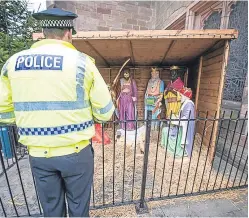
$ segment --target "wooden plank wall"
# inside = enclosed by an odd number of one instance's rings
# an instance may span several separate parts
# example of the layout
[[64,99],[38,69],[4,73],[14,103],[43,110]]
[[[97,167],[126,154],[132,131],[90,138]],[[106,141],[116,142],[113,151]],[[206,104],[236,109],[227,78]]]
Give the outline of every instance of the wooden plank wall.
[[[151,68],[140,68],[136,69],[130,69],[131,74],[132,72],[133,78],[135,78],[138,90],[138,105],[137,103],[138,117],[139,119],[143,119],[144,115],[144,96],[147,86],[148,82],[151,77]],[[104,79],[106,83],[108,83],[112,82],[115,78],[117,74],[119,69],[113,68],[115,69],[108,70],[110,69],[103,69],[99,68],[100,72]],[[164,70],[160,70],[160,77],[164,82],[165,88],[166,86],[170,80],[170,74],[169,70],[163,69]]]
[[[208,110],[208,118],[214,118],[216,111],[218,117],[220,110],[220,104],[223,87],[224,78],[223,69],[224,63],[224,59],[225,43],[224,41],[218,44],[211,50],[203,56],[202,67],[202,71],[200,79],[200,85],[198,103],[199,117],[204,118],[206,117],[206,113]],[[215,142],[217,131],[217,122],[207,121],[205,127],[205,121],[199,121],[197,125],[197,132],[204,136],[203,141],[204,145],[213,147],[215,146]],[[214,123],[214,129],[212,134],[212,127]],[[214,148],[210,149],[213,150]]]
[[192,92],[192,100],[195,104],[196,95],[197,85],[198,76],[199,66],[199,59],[196,60],[187,66],[189,66],[188,80],[187,85],[188,88],[191,88]]

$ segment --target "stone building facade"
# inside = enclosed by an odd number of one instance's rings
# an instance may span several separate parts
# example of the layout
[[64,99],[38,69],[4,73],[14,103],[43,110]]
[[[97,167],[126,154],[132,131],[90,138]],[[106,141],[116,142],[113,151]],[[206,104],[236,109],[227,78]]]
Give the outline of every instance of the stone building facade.
[[142,30],[155,29],[155,2],[153,1],[93,1],[47,1],[47,6],[48,6],[54,3],[61,8],[65,9],[70,10],[78,14],[78,18],[76,21],[76,29],[79,31],[107,31],[130,30]]
[[193,1],[159,1],[155,3],[156,16],[155,23],[155,29],[161,30],[159,29],[165,29],[170,23],[178,18],[178,16],[184,12],[192,2]]

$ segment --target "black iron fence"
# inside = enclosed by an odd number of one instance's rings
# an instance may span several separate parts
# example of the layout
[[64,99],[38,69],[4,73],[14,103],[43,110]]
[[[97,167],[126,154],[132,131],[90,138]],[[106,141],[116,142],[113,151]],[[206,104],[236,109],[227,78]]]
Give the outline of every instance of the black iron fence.
[[[206,193],[228,189],[246,187],[248,183],[248,175],[247,114],[243,117],[234,117],[232,113],[227,117],[226,113],[221,114],[221,118],[212,117],[207,114],[201,116],[198,112],[196,119],[176,119],[152,120],[149,112],[148,119],[144,120],[123,121],[125,129],[120,129],[121,121],[111,121],[101,125],[102,129],[101,143],[92,142],[95,152],[95,165],[94,182],[92,188],[91,209],[135,203],[138,212],[146,208],[147,201],[164,199]],[[29,164],[27,152],[17,141],[18,137],[14,126],[2,126],[0,133],[2,145],[0,180],[0,216],[26,216],[43,215],[36,190],[35,183]],[[186,133],[189,134],[190,122],[194,123],[195,129],[191,153],[179,152],[179,149],[185,151],[187,143],[177,146],[178,139],[182,137],[179,130],[183,121],[188,123]],[[134,131],[126,131],[128,122],[133,122],[135,126]],[[176,145],[172,139],[170,130],[173,126],[178,130],[174,136]],[[11,144],[6,151],[6,133]],[[105,145],[105,140],[108,135],[111,140]]]
[[[4,156],[3,162],[4,161],[6,168],[7,169],[8,169],[14,166],[18,160],[22,159],[27,153],[27,151],[26,147],[18,143],[18,136],[16,127],[13,127],[11,130],[14,133],[12,134],[9,132],[10,130],[8,127],[4,126],[0,128],[0,150],[2,151],[2,155]],[[1,164],[0,167],[0,178],[4,173],[3,168]],[[15,159],[14,153],[14,149],[15,149],[17,158]]]

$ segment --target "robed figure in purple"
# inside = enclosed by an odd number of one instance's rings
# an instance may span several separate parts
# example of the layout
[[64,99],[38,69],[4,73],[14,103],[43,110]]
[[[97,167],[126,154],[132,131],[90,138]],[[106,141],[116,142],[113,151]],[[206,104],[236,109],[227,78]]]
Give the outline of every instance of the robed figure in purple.
[[[121,90],[119,96],[117,100],[118,111],[119,119],[120,121],[129,120],[135,120],[136,118],[136,113],[137,93],[137,88],[135,80],[131,77],[130,72],[129,70],[124,70],[124,78],[120,79]],[[126,125],[126,130],[134,130],[135,128],[135,122],[127,122]],[[125,124],[123,121],[121,124],[121,128],[125,130]]]

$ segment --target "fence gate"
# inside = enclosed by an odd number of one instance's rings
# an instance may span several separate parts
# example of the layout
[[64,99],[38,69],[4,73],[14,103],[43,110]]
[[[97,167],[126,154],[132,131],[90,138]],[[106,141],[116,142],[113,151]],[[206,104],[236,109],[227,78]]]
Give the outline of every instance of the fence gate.
[[[176,150],[169,149],[169,131],[164,131],[172,127],[172,121],[181,122],[176,119],[159,120],[157,129],[151,127],[154,122],[149,112],[147,120],[124,121],[124,129],[117,132],[121,122],[114,120],[102,125],[102,138],[104,143],[104,131],[112,138],[110,144],[93,144],[95,152],[95,167],[94,182],[92,188],[91,209],[130,204],[135,204],[138,213],[146,209],[146,202],[150,201],[219,191],[229,189],[247,187],[248,181],[248,173],[247,168],[248,164],[247,127],[247,117],[234,117],[232,113],[227,117],[224,112],[219,119],[207,115],[202,119],[197,113],[197,118],[181,120],[187,122],[187,129],[192,121],[195,125],[193,148],[189,156],[179,156]],[[28,154],[26,148],[18,143],[18,134],[15,126],[1,126],[0,131],[1,144],[0,167],[0,216],[28,216],[43,215],[36,190],[35,181],[29,165]],[[126,128],[127,122],[134,122],[136,127],[134,141],[130,144],[130,136]],[[215,133],[215,149],[211,147],[211,141],[207,144],[207,138],[212,139]],[[197,132],[198,123],[202,123],[204,127],[202,131]],[[162,143],[162,134],[166,138],[166,142]],[[206,134],[208,128],[210,135]],[[216,123],[218,128],[215,132]],[[180,137],[177,133],[176,138]]]

